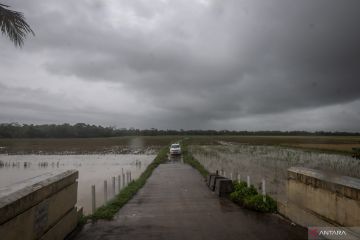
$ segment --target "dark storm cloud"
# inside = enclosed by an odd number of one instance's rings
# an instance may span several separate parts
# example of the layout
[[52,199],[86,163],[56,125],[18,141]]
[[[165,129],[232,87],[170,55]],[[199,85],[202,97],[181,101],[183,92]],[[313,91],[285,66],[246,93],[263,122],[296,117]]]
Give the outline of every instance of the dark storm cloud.
[[[143,114],[144,123],[135,122],[143,127],[178,128],[183,127],[190,128],[205,127],[227,128],[230,121],[240,122],[230,124],[231,128],[254,127],[249,123],[241,123],[247,119],[271,119],[289,116],[295,112],[307,111],[312,114],[311,110],[332,106],[338,109],[344,105],[359,106],[355,103],[360,97],[360,31],[358,27],[360,2],[356,0],[283,1],[278,0],[264,1],[157,1],[26,1],[17,0],[10,4],[24,11],[37,34],[36,38],[29,40],[23,50],[28,54],[43,53],[39,60],[43,69],[51,76],[63,78],[75,78],[86,83],[119,84],[140,102],[144,102],[156,108]],[[334,118],[328,127],[340,128],[345,124],[342,118]],[[348,122],[356,122],[360,114],[354,110],[354,115],[349,114],[347,125],[357,126]],[[301,126],[295,123],[287,123],[288,128]],[[275,123],[266,128],[278,128]],[[128,105],[129,110],[138,107]]]

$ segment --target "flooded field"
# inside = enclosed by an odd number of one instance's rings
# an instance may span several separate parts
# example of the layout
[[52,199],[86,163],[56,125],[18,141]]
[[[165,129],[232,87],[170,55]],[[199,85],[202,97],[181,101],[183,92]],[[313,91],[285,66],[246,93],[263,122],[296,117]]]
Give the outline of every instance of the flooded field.
[[149,137],[145,136],[130,136],[128,137],[93,138],[67,138],[49,139],[45,138],[35,139],[0,139],[0,154],[13,154],[17,155],[24,154],[50,154],[54,155],[61,154],[133,154],[131,153],[140,154],[154,154],[162,147],[167,145],[179,137],[173,136],[153,136]]
[[241,179],[245,181],[248,175],[250,180],[255,187],[259,188],[262,178],[266,179],[268,193],[280,201],[285,198],[286,183],[287,175],[287,168],[294,166],[300,166],[323,170],[353,177],[360,178],[360,161],[349,156],[335,154],[331,154],[293,149],[277,146],[259,146],[243,144],[238,144],[223,142],[222,145],[195,145],[190,147],[190,150],[196,159],[203,164],[206,169],[211,172],[215,172],[216,170],[223,171],[226,176],[235,179],[240,175]]
[[[107,180],[108,188],[108,199],[112,198],[112,177],[116,177],[124,172],[131,171],[132,179],[136,179],[146,168],[156,156],[153,152],[148,154],[109,154],[69,155],[14,155],[0,154],[0,187],[8,186],[48,172],[58,171],[72,169],[76,169],[79,171],[78,188],[78,205],[83,206],[86,214],[91,212],[91,185],[96,185],[96,202],[98,207],[104,203],[104,180]],[[116,179],[116,192],[118,191],[117,178]]]

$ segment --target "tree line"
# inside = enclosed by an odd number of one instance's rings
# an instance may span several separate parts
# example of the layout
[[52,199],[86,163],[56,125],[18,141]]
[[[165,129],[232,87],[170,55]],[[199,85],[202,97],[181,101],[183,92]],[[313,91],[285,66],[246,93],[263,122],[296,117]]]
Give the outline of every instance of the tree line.
[[168,130],[170,129],[165,130],[153,128],[149,129],[121,128],[109,127],[105,127],[98,125],[93,125],[82,123],[77,123],[72,125],[67,123],[63,124],[44,124],[40,125],[11,123],[2,123],[0,126],[0,138],[83,138],[106,137],[131,136],[151,136],[174,135],[231,135],[270,136],[360,136],[360,133],[356,132],[332,132],[318,131],[314,132],[302,131],[245,131],[223,130]]

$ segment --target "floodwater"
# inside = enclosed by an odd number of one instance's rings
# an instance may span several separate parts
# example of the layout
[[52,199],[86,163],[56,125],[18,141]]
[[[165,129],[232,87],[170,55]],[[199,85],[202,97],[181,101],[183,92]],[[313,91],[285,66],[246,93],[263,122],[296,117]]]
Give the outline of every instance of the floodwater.
[[279,201],[285,201],[286,197],[287,169],[293,166],[298,166],[311,168],[340,174],[356,178],[360,178],[360,161],[349,156],[345,156],[336,154],[330,154],[318,152],[304,151],[295,149],[291,149],[277,146],[260,146],[241,144],[224,143],[223,145],[217,146],[192,146],[190,150],[194,156],[208,171],[213,172],[219,170],[221,174],[233,179],[239,179],[246,181],[248,175],[251,183],[260,190],[262,178],[266,180],[266,185],[267,193]]
[[117,194],[119,189],[118,182],[118,176],[130,170],[132,179],[136,179],[146,168],[152,161],[156,155],[150,154],[149,155],[143,154],[93,154],[91,155],[0,155],[0,188],[14,184],[45,173],[64,170],[75,169],[79,171],[78,188],[78,198],[77,205],[83,207],[85,214],[91,213],[91,186],[95,184],[96,190],[96,205],[98,207],[104,204],[104,181],[107,180],[107,195],[110,200],[113,196],[112,177],[116,177],[116,184],[115,188]]

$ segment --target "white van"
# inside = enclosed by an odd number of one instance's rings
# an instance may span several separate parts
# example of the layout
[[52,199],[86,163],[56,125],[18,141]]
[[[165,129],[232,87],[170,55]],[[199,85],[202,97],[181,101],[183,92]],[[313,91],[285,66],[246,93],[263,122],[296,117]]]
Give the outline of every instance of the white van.
[[180,155],[181,153],[181,148],[179,143],[175,143],[171,145],[170,148],[170,154],[173,155]]

